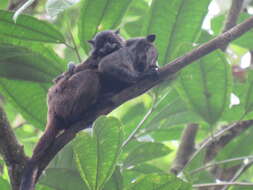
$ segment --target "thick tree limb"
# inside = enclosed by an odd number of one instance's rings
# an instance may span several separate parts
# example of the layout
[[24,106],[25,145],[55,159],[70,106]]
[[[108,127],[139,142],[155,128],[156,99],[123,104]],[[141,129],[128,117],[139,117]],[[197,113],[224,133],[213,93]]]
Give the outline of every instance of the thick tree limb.
[[187,125],[183,132],[180,142],[180,143],[176,156],[175,160],[173,162],[172,166],[170,170],[172,173],[177,174],[183,169],[186,163],[187,163],[195,149],[195,139],[198,129],[198,124],[196,124],[192,123],[192,124]]
[[25,154],[24,153],[23,148],[18,142],[13,131],[10,126],[8,121],[7,120],[6,115],[3,110],[1,106],[0,107],[0,153],[3,157],[6,164],[8,168],[9,173],[12,187],[13,190],[18,190],[20,182],[22,170],[23,170],[26,160]]
[[73,125],[67,130],[57,137],[54,143],[45,153],[45,154],[40,161],[40,173],[41,173],[58,152],[68,143],[75,137],[76,133],[85,128],[101,115],[107,114],[117,107],[125,102],[142,94],[163,81],[171,77],[183,68],[188,65],[200,58],[217,49],[221,48],[223,45],[228,43],[237,38],[246,32],[250,30],[253,26],[253,16],[242,23],[234,27],[228,31],[224,33],[210,41],[198,47],[185,55],[178,58],[165,66],[159,70],[159,77],[156,79],[147,79],[143,80],[128,88],[124,90],[110,99],[104,101],[104,103],[99,105],[95,105],[92,110],[91,110],[84,115],[84,120]]

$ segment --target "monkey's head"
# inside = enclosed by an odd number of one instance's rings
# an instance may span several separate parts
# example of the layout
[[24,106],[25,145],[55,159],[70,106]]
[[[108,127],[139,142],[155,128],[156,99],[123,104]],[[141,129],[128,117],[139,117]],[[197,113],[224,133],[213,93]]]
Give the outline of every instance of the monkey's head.
[[119,34],[119,30],[104,30],[106,31],[102,31],[96,34],[93,39],[88,41],[91,45],[92,45],[93,49],[91,54],[95,57],[97,58],[101,58],[121,48],[125,46],[125,41]]
[[129,47],[130,51],[133,52],[134,58],[134,66],[136,70],[140,72],[144,72],[151,68],[157,68],[157,62],[158,54],[156,49],[153,43],[154,42],[156,37],[154,34],[151,34],[145,37],[135,38],[128,40],[127,39],[126,46]]

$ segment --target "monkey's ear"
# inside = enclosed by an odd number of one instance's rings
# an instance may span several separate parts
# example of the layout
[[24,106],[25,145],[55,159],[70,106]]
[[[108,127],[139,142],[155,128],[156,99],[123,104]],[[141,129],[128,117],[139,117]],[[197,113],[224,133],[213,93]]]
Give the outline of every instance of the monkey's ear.
[[89,40],[86,42],[90,43],[94,48],[95,44],[94,40]]
[[118,34],[120,33],[120,29],[116,29],[118,30],[114,30],[116,31],[113,33]]
[[155,41],[156,37],[156,35],[155,34],[151,34],[146,37],[147,41],[152,43],[153,42]]

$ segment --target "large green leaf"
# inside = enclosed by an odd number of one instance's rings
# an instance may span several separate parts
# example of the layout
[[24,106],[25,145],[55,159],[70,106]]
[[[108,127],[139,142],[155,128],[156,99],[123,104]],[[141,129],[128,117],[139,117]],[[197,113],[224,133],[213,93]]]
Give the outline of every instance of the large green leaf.
[[179,87],[178,89],[183,98],[187,101],[193,110],[198,114],[207,122],[211,124],[215,123],[221,116],[224,110],[228,104],[230,97],[230,91],[231,75],[228,64],[223,54],[219,51],[215,51],[182,70],[178,81]]
[[39,20],[31,16],[25,15],[20,15],[18,18],[16,23],[13,21],[12,16],[13,18],[13,13],[11,12],[0,10],[0,34],[14,38],[25,40],[37,41],[55,43],[62,43],[66,42],[62,34],[51,24],[47,22]]
[[[24,48],[26,51],[30,51],[29,55],[32,56],[37,55],[45,57],[43,58],[46,62],[40,64],[44,64],[48,66],[47,70],[50,69],[52,73],[54,70],[54,75],[58,75],[59,73],[63,72],[64,68],[65,64],[66,66],[66,61],[58,56],[51,47],[45,44],[45,43],[30,41],[25,41],[6,36],[0,34],[0,42],[1,46],[18,46],[15,48],[20,48],[20,49]],[[12,54],[11,52],[7,52],[8,54]],[[45,65],[43,68],[45,69]]]
[[52,61],[46,57],[36,52],[34,52],[27,48],[6,44],[0,44],[0,77],[3,77],[11,79],[21,80],[25,80],[37,82],[51,82],[54,77],[58,74],[59,74],[59,70],[54,68],[54,67],[53,63],[51,67],[48,66]]
[[95,122],[92,135],[87,133],[83,133],[79,135],[73,143],[74,147],[74,151],[76,160],[81,176],[88,186],[90,190],[101,190],[106,181],[110,178],[114,170],[118,156],[119,156],[122,139],[122,135],[121,126],[120,122],[116,119],[111,117],[107,118],[105,117],[101,117]]
[[161,143],[151,142],[147,142],[141,144],[129,152],[128,156],[125,160],[124,163],[124,167],[128,167],[142,163],[146,161],[147,161],[164,156],[171,152],[171,151],[168,147]]
[[46,121],[47,109],[46,102],[46,98],[47,90],[50,84],[46,84],[29,82],[13,80],[1,79],[0,77],[0,92],[6,99],[9,102],[24,116],[26,120],[35,126],[35,127],[43,129],[45,127]]
[[[203,0],[199,1],[193,0],[170,0],[169,2],[164,0],[156,0],[152,2],[151,9],[150,9],[145,23],[143,27],[143,34],[153,33],[157,35],[156,43],[159,53],[159,63],[163,65],[175,58],[174,52],[178,49],[180,45],[192,43],[196,40],[201,28],[202,22],[207,12],[210,0]],[[181,52],[181,55],[186,52]]]
[[132,0],[83,0],[82,4],[81,5],[81,14],[79,20],[79,27],[78,25],[79,33],[79,37],[81,45],[85,50],[87,54],[89,47],[86,40],[90,40],[93,36],[99,30],[111,29],[117,27],[125,13],[129,5]]
[[191,185],[183,181],[175,176],[171,174],[150,174],[148,175],[142,176],[136,179],[136,181],[126,190],[192,190]]

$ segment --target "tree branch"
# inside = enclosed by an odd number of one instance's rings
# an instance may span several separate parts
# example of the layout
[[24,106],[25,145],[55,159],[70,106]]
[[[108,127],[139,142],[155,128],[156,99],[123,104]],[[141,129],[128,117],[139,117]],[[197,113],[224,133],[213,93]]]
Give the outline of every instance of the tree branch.
[[142,80],[130,87],[124,90],[118,94],[107,100],[103,100],[104,104],[94,105],[93,109],[87,112],[84,116],[82,121],[70,126],[70,128],[57,137],[54,143],[45,153],[45,154],[40,161],[40,169],[39,176],[41,173],[49,163],[60,150],[75,137],[76,133],[85,128],[92,123],[95,119],[101,115],[107,114],[117,107],[125,102],[142,94],[166,79],[170,78],[179,71],[186,66],[190,64],[200,58],[217,49],[222,47],[223,45],[232,41],[251,29],[253,26],[253,16],[242,23],[234,27],[228,31],[224,33],[210,41],[198,47],[185,55],[178,58],[165,66],[158,71],[159,75],[157,79],[148,79]]
[[[223,33],[227,31],[236,25],[238,18],[242,9],[242,7],[244,0],[233,0],[230,8],[226,19],[224,28],[222,32]],[[228,45],[229,44],[224,44],[224,46],[222,48],[223,51],[225,51]]]
[[0,153],[3,157],[6,164],[8,168],[10,178],[12,187],[13,190],[18,190],[20,182],[22,171],[24,167],[26,161],[26,157],[24,153],[23,147],[19,144],[12,129],[9,124],[7,120],[6,115],[3,110],[1,106],[0,107]]

